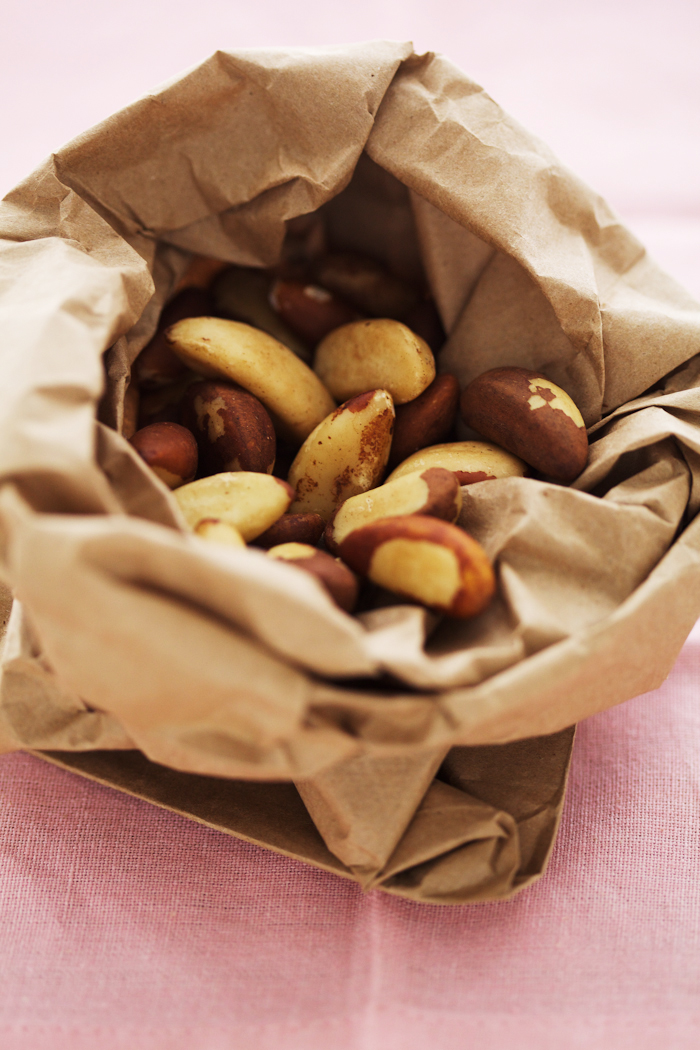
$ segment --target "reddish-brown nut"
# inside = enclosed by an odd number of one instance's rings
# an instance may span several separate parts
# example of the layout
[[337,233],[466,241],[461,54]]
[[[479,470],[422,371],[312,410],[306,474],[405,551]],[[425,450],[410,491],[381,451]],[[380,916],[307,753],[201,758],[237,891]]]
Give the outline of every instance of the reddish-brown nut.
[[415,289],[390,273],[374,259],[357,253],[334,253],[322,257],[315,266],[316,279],[321,286],[335,293],[363,313],[372,316],[402,320],[420,299]]
[[418,450],[441,442],[448,436],[456,416],[459,399],[459,384],[457,378],[453,375],[446,373],[436,377],[423,393],[412,401],[396,406],[396,417],[389,461],[390,470]]
[[432,517],[413,515],[404,517],[385,518],[352,531],[339,546],[340,556],[352,569],[391,591],[453,617],[464,618],[476,615],[487,607],[495,590],[495,577],[488,558],[480,544],[459,527]]
[[283,515],[268,529],[254,541],[255,545],[264,549],[268,549],[283,544],[294,542],[314,546],[319,542],[324,528],[324,519],[317,513],[288,513]]
[[588,443],[584,421],[578,408],[567,393],[541,374],[517,367],[502,367],[486,372],[472,381],[463,392],[460,406],[462,416],[466,424],[553,479],[564,482],[573,481],[587,465]]
[[325,532],[326,545],[331,552],[337,553],[339,545],[351,531],[381,518],[420,514],[455,522],[462,508],[462,497],[460,485],[453,472],[439,467],[435,467],[407,475],[345,500],[338,508],[329,522]]
[[176,423],[164,422],[150,425],[136,432],[131,439],[131,444],[162,481],[172,490],[177,488],[193,479],[197,470],[197,444],[190,431]]
[[213,312],[213,300],[210,294],[200,288],[186,288],[166,305],[161,315],[156,333],[149,343],[144,347],[134,362],[134,373],[141,387],[148,390],[174,383],[183,378],[187,372],[187,367],[177,356],[168,344],[164,335],[165,329],[178,321],[186,318],[209,315]]
[[180,415],[180,406],[185,392],[195,379],[194,374],[188,371],[183,379],[170,385],[147,391],[141,393],[139,404],[138,425],[140,429],[155,423],[166,422],[178,422]]
[[416,304],[405,316],[404,323],[427,343],[435,355],[441,350],[446,340],[446,334],[439,314],[433,300],[425,299]]
[[270,557],[286,561],[311,574],[321,582],[331,597],[341,609],[349,613],[353,611],[357,601],[359,590],[359,584],[356,576],[343,562],[326,553],[306,544],[295,542],[286,542],[267,551]]
[[357,312],[332,293],[316,285],[297,280],[276,280],[270,291],[270,302],[282,320],[299,336],[313,346],[334,329],[357,319]]
[[193,384],[186,392],[181,405],[180,422],[194,434],[199,448],[199,474],[206,475],[238,470],[271,473],[275,462],[276,440],[272,420],[263,405],[255,396],[236,384],[212,380],[204,380]]

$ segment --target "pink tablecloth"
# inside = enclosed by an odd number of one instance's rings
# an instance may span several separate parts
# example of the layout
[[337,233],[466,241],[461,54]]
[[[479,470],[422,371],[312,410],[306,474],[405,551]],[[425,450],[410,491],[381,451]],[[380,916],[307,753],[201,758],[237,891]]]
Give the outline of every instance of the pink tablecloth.
[[[700,632],[688,644],[665,687],[588,721],[579,729],[561,834],[546,878],[508,903],[441,909],[362,892],[354,885],[246,845],[20,754],[0,757],[0,1049],[7,1050],[422,1050],[433,1047],[538,1050],[694,1050],[700,1043]],[[700,8],[695,0],[588,0],[584,6],[552,0],[494,0],[485,4],[360,0],[353,3],[209,0],[178,8],[168,0],[65,0],[59,5],[27,0],[3,12],[3,60],[0,66],[0,191],[4,191],[59,143],[218,47],[330,43],[389,36],[446,52],[618,207],[663,264],[700,297]]]
[[355,885],[230,838],[20,754],[0,758],[0,917],[0,1046],[8,1050],[391,1050],[517,1046],[521,1050],[659,1050],[695,1050],[700,1042],[700,631],[696,630],[663,688],[589,720],[579,728],[562,830],[546,878],[508,902],[449,908],[411,904],[376,892],[365,896]]

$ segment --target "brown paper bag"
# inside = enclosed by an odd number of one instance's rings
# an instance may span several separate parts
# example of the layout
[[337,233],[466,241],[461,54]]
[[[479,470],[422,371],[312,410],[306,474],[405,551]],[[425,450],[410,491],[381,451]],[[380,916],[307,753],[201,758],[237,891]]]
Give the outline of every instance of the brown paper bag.
[[[0,565],[16,597],[7,631],[0,688],[0,748],[41,750],[53,761],[244,837],[419,901],[459,902],[509,894],[542,872],[555,835],[576,720],[661,684],[700,610],[698,500],[700,473],[700,307],[658,268],[605,204],[448,61],[401,44],[374,43],[326,50],[218,53],[204,64],[69,144],[8,196],[0,209],[0,317],[4,338],[0,403]],[[449,336],[438,365],[465,381],[504,362],[543,370],[579,403],[592,438],[589,467],[571,488],[523,478],[484,483],[466,488],[461,523],[483,543],[497,565],[500,593],[486,614],[471,622],[440,622],[410,604],[388,605],[351,618],[339,611],[315,582],[258,551],[217,549],[184,532],[172,497],[119,435],[132,362],[154,332],[158,314],[195,253],[256,267],[276,262],[289,218],[319,210],[333,248],[369,251],[407,279],[425,273]]]

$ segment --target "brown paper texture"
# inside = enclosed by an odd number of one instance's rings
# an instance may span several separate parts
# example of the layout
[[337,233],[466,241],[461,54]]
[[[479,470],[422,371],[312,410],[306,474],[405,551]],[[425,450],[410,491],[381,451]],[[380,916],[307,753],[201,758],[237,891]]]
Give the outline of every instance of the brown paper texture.
[[[222,53],[73,141],[7,196],[0,208],[0,322],[4,336],[0,404],[0,572],[16,597],[5,640],[0,688],[0,748],[51,751],[51,760],[245,837],[415,899],[451,902],[506,895],[543,870],[560,811],[575,721],[661,684],[700,611],[700,365],[700,305],[658,268],[605,204],[459,70],[437,55],[414,56],[410,45],[381,42],[323,50]],[[408,280],[425,273],[449,336],[437,366],[467,380],[506,362],[544,371],[576,400],[591,430],[590,466],[571,488],[520,478],[466,487],[461,523],[483,543],[498,567],[499,595],[487,613],[473,622],[439,620],[422,609],[389,602],[351,619],[335,607],[315,581],[258,551],[218,549],[184,532],[174,500],[119,434],[132,361],[154,332],[159,313],[195,253],[245,265],[268,266],[278,259],[288,219],[320,209],[332,248],[371,252]],[[521,771],[539,748],[548,758],[548,773],[511,776],[516,753]],[[297,814],[282,831],[273,810],[278,797]],[[483,784],[473,765],[486,752],[493,757]]]

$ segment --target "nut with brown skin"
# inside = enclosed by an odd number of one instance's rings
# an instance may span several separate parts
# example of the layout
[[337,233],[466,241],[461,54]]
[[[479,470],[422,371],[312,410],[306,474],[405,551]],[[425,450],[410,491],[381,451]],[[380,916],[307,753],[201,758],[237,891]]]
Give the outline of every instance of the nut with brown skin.
[[121,430],[122,436],[128,440],[132,438],[138,428],[138,421],[140,409],[140,389],[132,379],[125,392],[123,407],[122,426]]
[[352,531],[339,546],[340,556],[351,568],[384,588],[452,617],[463,618],[475,616],[487,607],[495,590],[495,579],[492,567],[481,545],[459,527],[432,517],[413,515],[404,517],[385,518]]
[[357,313],[334,294],[319,286],[296,280],[283,280],[279,279],[273,285],[270,292],[270,303],[281,318],[296,334],[313,346],[322,340],[332,330],[357,319]]
[[335,553],[345,538],[354,530],[379,519],[414,514],[420,514],[438,518],[454,523],[458,517],[462,506],[461,488],[454,474],[442,468],[431,468],[424,471],[405,475],[362,494],[350,498],[340,505],[326,528],[325,537],[327,548]]
[[585,468],[588,456],[588,443],[585,424],[578,408],[566,392],[539,373],[516,367],[503,367],[486,372],[472,381],[463,392],[460,405],[462,417],[467,425],[516,455],[552,479],[563,482],[572,482]]
[[241,534],[231,523],[215,518],[207,518],[202,520],[194,527],[194,533],[201,538],[216,544],[237,548],[245,548],[246,544]]
[[166,330],[166,339],[181,359],[195,371],[207,378],[230,380],[245,388],[265,405],[282,437],[300,443],[334,409],[335,403],[329,392],[310,368],[285,346],[264,332],[243,323],[212,317],[198,317],[181,321]]
[[276,441],[273,424],[265,408],[257,398],[236,384],[209,380],[194,383],[187,390],[181,405],[180,422],[194,434],[199,448],[199,472],[204,475],[240,470],[271,474],[275,463]]
[[266,530],[286,511],[293,496],[293,491],[287,483],[268,474],[245,471],[223,473],[200,479],[178,489],[175,494],[175,498],[190,529],[195,530],[204,519],[214,518],[231,524],[238,530],[245,541],[250,542]]
[[358,253],[330,253],[317,261],[315,268],[316,279],[321,286],[334,292],[361,312],[376,317],[384,317],[403,320],[408,312],[420,301],[415,289],[392,274],[376,260]]
[[139,384],[145,390],[151,390],[177,382],[186,376],[187,368],[167,343],[164,330],[176,322],[186,318],[210,315],[213,310],[213,299],[209,293],[199,288],[186,288],[166,304],[161,315],[156,333],[148,344],[142,350],[134,362],[134,373]]
[[326,521],[343,500],[374,487],[380,480],[388,458],[394,417],[392,399],[386,390],[369,390],[344,403],[317,426],[301,447],[287,477],[296,494],[291,513],[316,512]]
[[312,575],[321,582],[331,597],[340,608],[349,613],[355,608],[359,592],[359,583],[357,578],[348,566],[338,559],[309,545],[296,542],[288,542],[272,548],[268,551],[269,556],[290,563]]
[[256,546],[264,549],[268,549],[283,544],[294,542],[314,546],[319,542],[324,530],[324,519],[317,513],[287,513],[282,516],[254,541]]
[[389,391],[396,405],[411,401],[422,393],[435,379],[435,363],[433,355],[427,343],[400,322],[384,318],[352,322],[331,332],[318,346],[313,369],[336,400],[342,401],[368,390],[380,387]]
[[446,373],[438,376],[417,398],[396,408],[396,418],[388,469],[392,469],[416,451],[443,441],[449,434],[456,416],[459,399],[459,383],[454,375]]
[[136,432],[131,439],[131,444],[158,477],[171,489],[175,489],[191,481],[197,470],[197,445],[190,431],[176,423],[162,422],[150,425]]
[[508,477],[524,477],[527,471],[526,464],[515,456],[494,444],[480,441],[463,441],[444,443],[424,448],[410,456],[396,467],[386,480],[389,482],[408,474],[431,467],[442,467],[454,473],[460,485],[467,485],[482,481]]

